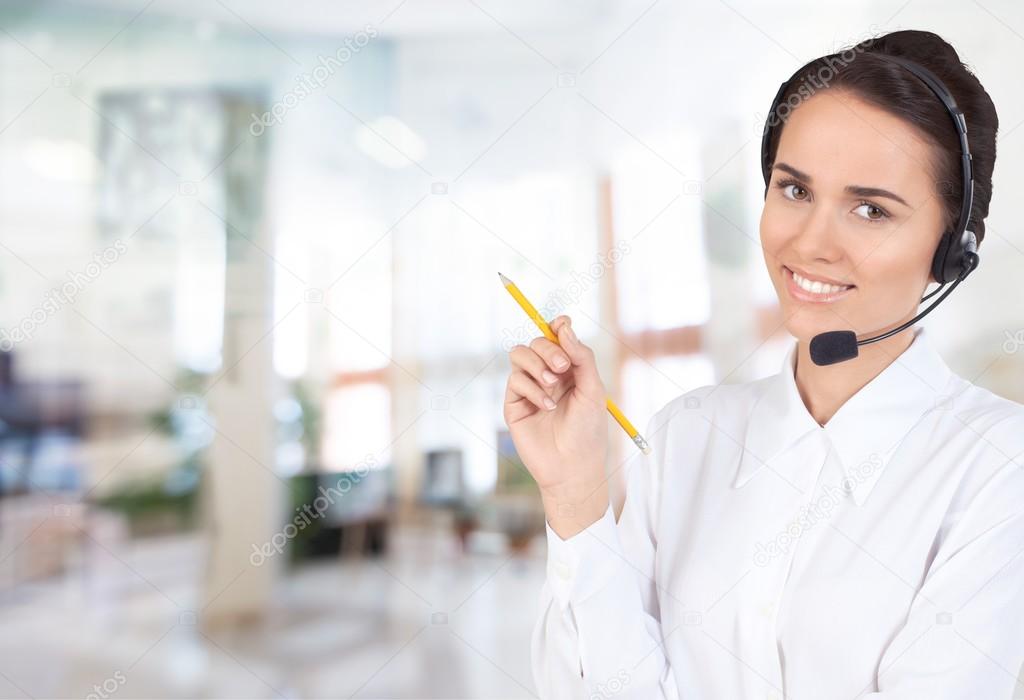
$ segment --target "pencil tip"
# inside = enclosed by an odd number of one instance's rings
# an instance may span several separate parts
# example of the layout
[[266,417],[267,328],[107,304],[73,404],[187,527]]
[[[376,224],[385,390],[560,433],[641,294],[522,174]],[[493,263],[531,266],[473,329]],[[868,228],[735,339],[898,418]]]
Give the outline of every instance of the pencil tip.
[[507,277],[505,277],[502,273],[498,272],[499,277],[503,283],[503,284],[507,285],[510,281]]

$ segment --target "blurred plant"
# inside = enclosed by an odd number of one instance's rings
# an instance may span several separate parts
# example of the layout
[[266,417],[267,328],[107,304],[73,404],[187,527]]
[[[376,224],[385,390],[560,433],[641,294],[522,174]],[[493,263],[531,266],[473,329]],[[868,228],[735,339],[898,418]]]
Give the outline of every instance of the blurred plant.
[[[278,452],[278,467],[289,473],[290,513],[306,512],[318,495],[317,488],[322,475],[318,473],[321,467],[320,460],[321,413],[317,392],[302,378],[288,382],[286,395],[275,403],[274,414],[277,422]],[[326,526],[322,517],[312,519],[297,530],[288,543],[288,561],[292,565],[321,554],[325,551],[337,552],[336,532]]]
[[319,462],[319,450],[320,446],[322,413],[319,402],[306,385],[300,380],[296,380],[292,385],[293,395],[300,406],[302,415],[301,421],[303,429],[302,436],[302,441],[305,448],[308,462]]
[[202,393],[209,375],[186,369],[178,373],[176,384],[178,390],[167,405],[149,415],[146,421],[150,427],[174,441],[179,457],[178,461],[166,472],[133,479],[96,499],[95,505],[122,513],[128,518],[132,531],[137,534],[161,530],[169,526],[187,529],[195,525],[200,482],[204,464],[203,456],[213,437],[214,432]]
[[537,485],[529,471],[516,452],[500,454],[498,462],[498,477],[494,494],[488,499],[486,509],[488,518],[507,536],[510,549],[514,553],[524,553],[535,535],[544,531],[544,514]]
[[182,412],[196,409],[205,404],[202,398],[202,394],[208,374],[200,373],[190,369],[180,369],[175,384],[178,389],[171,401],[162,408],[150,413],[146,422],[162,434],[172,438],[176,437],[183,427]]
[[[319,452],[321,432],[321,413],[318,398],[313,390],[300,378],[289,383],[288,394],[276,403],[274,412],[278,427],[279,462],[291,463],[297,461],[294,467],[298,471],[318,468],[319,460]],[[296,451],[300,454],[297,458],[293,456]]]
[[537,493],[536,483],[529,471],[517,454],[499,456],[498,465],[498,477],[496,487],[496,494],[532,494]]

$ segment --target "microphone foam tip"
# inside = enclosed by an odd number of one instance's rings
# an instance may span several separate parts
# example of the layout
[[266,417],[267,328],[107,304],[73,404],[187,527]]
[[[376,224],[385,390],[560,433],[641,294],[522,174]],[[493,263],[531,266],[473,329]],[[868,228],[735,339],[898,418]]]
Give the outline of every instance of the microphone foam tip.
[[841,331],[831,331],[815,335],[811,340],[809,346],[810,357],[815,364],[821,366],[829,365],[858,357],[858,346],[855,333],[851,330],[843,330]]

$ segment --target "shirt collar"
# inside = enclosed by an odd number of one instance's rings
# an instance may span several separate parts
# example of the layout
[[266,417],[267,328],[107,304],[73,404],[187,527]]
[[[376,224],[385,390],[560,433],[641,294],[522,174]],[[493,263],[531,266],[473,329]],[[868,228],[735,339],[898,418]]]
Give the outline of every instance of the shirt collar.
[[797,341],[791,342],[779,373],[765,379],[764,387],[751,412],[739,467],[733,485],[738,489],[767,466],[789,482],[788,476],[774,469],[773,462],[811,432],[824,432],[841,464],[845,478],[843,484],[858,506],[864,503],[880,476],[889,456],[927,412],[941,406],[952,373],[932,344],[926,329],[920,327],[913,329],[914,337],[909,347],[875,377],[846,401],[824,426],[820,426],[807,410],[799,393],[794,377]]

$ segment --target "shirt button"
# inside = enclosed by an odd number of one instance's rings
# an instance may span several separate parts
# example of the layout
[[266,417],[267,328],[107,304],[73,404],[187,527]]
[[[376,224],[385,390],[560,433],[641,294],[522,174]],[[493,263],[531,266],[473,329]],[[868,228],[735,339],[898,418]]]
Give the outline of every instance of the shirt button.
[[568,580],[571,576],[571,571],[569,565],[563,561],[555,561],[554,568],[555,573],[561,580]]

